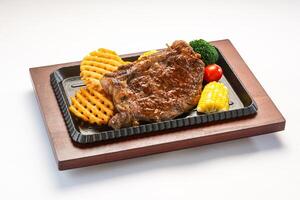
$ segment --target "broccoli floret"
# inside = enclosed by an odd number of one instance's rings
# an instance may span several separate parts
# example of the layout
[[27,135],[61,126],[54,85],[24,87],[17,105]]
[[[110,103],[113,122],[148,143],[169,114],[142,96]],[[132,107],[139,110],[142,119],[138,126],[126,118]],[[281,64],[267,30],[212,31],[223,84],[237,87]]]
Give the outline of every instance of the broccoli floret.
[[217,61],[219,56],[217,51],[215,47],[210,44],[206,41],[202,39],[198,39],[200,40],[194,40],[189,43],[191,47],[192,47],[194,51],[200,54],[202,59],[206,65],[213,64]]

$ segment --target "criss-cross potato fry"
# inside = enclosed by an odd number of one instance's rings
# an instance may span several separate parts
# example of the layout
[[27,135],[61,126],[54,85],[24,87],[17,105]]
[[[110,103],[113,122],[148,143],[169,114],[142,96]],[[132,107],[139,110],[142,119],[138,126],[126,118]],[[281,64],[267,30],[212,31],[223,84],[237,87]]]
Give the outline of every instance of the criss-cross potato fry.
[[69,109],[73,114],[84,121],[94,124],[100,125],[107,124],[110,118],[113,116],[114,112],[114,106],[112,102],[106,97],[104,92],[102,91],[98,91],[91,87],[87,87],[85,88],[81,87],[79,91],[76,92],[75,97],[71,97],[71,105]]
[[80,66],[80,75],[86,86],[94,86],[100,87],[100,84],[99,79],[101,79],[101,77],[107,73],[112,72],[117,70],[120,65],[123,65],[128,63],[124,61],[113,51],[108,49],[101,48],[96,51],[92,52],[83,59]]
[[74,97],[71,97],[71,105],[69,109],[74,115],[86,122],[99,125],[107,124],[109,120],[114,114],[114,106],[112,102],[106,97],[104,92],[101,87],[99,80],[107,73],[113,72],[117,70],[119,66],[130,63],[123,60],[113,51],[108,49],[101,48],[96,51],[92,52],[83,59],[80,66],[80,76],[86,87],[82,87],[76,92]]

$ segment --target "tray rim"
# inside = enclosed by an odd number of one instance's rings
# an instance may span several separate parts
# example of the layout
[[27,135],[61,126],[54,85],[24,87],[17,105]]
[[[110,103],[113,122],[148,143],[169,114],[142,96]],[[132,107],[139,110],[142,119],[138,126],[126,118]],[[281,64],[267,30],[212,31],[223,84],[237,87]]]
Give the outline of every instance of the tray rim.
[[[199,126],[206,123],[232,119],[256,114],[258,109],[257,105],[254,100],[238,77],[235,73],[227,60],[223,55],[219,48],[218,51],[236,78],[243,89],[244,89],[251,100],[250,105],[240,108],[232,110],[207,114],[199,115],[191,117],[167,120],[166,121],[149,123],[133,127],[122,128],[118,130],[111,130],[99,132],[91,135],[85,135],[76,129],[71,114],[68,109],[67,104],[68,106],[67,100],[64,96],[60,84],[64,79],[59,75],[59,70],[71,67],[74,67],[78,65],[65,67],[61,67],[50,74],[50,81],[57,101],[65,122],[69,134],[73,141],[83,144],[93,143],[116,139],[130,136],[134,135],[141,134],[151,133],[159,131],[166,131],[170,132],[176,128],[191,128],[191,126]],[[123,58],[134,57],[141,55],[144,52],[138,52],[122,55],[119,56]]]

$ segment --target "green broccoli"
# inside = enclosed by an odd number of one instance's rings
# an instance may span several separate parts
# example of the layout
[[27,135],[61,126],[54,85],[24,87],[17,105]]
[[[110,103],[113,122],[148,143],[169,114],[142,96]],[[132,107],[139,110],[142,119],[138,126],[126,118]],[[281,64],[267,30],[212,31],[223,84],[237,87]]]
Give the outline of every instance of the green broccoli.
[[200,40],[194,40],[189,43],[191,47],[192,47],[194,51],[200,54],[202,59],[206,65],[215,64],[218,59],[219,56],[217,51],[215,47],[210,44],[206,41],[202,39],[198,39]]

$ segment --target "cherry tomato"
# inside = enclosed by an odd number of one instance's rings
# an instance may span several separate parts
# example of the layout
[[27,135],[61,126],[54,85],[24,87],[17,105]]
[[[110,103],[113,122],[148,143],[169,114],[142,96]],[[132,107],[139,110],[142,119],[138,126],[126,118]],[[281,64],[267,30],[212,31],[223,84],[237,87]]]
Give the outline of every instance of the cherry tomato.
[[222,68],[218,65],[216,64],[212,64],[207,66],[206,65],[204,72],[204,80],[207,82],[218,81],[222,76],[223,72]]

